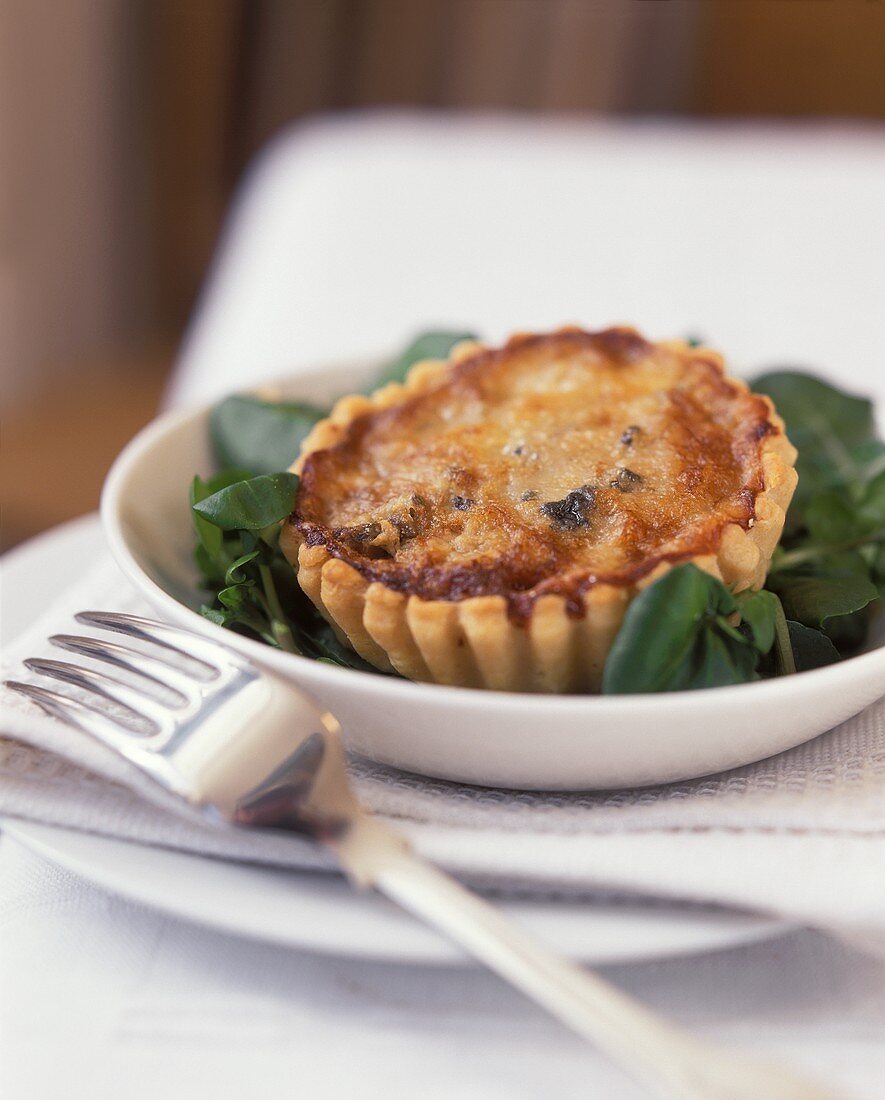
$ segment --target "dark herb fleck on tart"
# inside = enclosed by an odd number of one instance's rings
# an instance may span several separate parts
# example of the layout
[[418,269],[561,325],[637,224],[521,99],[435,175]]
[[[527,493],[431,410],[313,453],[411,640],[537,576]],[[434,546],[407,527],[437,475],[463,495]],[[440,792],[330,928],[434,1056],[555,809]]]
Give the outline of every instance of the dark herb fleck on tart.
[[333,531],[334,536],[345,543],[352,545],[370,542],[381,533],[381,526],[377,521],[356,526],[339,528]]
[[618,469],[616,477],[610,483],[611,487],[626,493],[634,491],[642,485],[644,481],[642,476],[625,467]]
[[575,530],[589,525],[591,515],[596,506],[596,490],[589,485],[570,491],[562,500],[544,503],[540,509],[541,513],[550,519],[558,529],[566,531]]

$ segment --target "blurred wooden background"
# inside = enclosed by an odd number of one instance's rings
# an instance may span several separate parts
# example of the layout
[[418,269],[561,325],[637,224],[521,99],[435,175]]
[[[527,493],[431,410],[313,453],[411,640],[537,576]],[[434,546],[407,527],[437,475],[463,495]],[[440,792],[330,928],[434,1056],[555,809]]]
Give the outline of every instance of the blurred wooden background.
[[885,3],[878,0],[66,0],[7,0],[0,9],[0,356],[6,421],[3,446],[4,545],[94,506],[103,471],[124,439],[154,411],[177,341],[198,293],[232,189],[251,156],[281,127],[312,112],[383,105],[633,114],[837,117],[885,120]]
[[719,115],[809,116],[826,115],[885,118],[885,4],[863,0],[359,0],[156,0],[142,12],[152,57],[144,64],[152,125],[151,159],[158,172],[151,213],[158,285],[157,320],[173,329],[184,320],[197,290],[232,186],[249,158],[287,122],[315,111],[390,104],[466,109]]

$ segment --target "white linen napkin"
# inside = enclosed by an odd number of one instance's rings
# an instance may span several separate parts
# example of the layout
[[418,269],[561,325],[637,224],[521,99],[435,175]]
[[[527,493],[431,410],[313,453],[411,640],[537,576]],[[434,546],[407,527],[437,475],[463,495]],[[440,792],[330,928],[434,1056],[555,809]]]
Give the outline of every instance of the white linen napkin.
[[[594,793],[530,793],[473,788],[406,775],[361,759],[351,761],[353,777],[364,804],[406,832],[420,852],[473,882],[501,891],[571,895],[604,892],[752,908],[827,929],[872,949],[885,951],[885,698],[865,712],[810,743],[761,762],[712,777],[654,788]],[[183,810],[175,799],[82,733],[48,716],[21,696],[3,689],[0,747],[0,813],[215,856],[314,868],[329,866],[326,857],[299,838],[263,836],[212,826]],[[61,655],[45,641],[52,632],[85,632],[71,618],[76,610],[97,609],[152,614],[107,555],[10,649],[3,660],[3,678],[33,678],[19,663],[25,656]]]

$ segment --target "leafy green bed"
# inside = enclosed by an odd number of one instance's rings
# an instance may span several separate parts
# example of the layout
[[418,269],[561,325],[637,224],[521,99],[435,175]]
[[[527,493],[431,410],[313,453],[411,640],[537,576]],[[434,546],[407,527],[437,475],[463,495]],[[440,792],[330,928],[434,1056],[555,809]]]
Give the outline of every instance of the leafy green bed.
[[[603,680],[603,693],[660,692],[735,684],[820,667],[856,653],[866,641],[871,617],[885,591],[885,444],[876,437],[871,402],[839,390],[811,374],[785,370],[759,375],[750,385],[773,399],[799,452],[799,485],[764,590],[734,594],[723,584],[690,564],[675,567],[632,600],[608,659]],[[210,433],[219,472],[208,479],[194,478],[191,499],[197,542],[195,558],[208,599],[201,613],[216,623],[297,654],[382,675],[343,645],[300,589],[277,545],[281,521],[290,513],[298,478],[286,471],[306,434],[328,410],[301,403],[268,401],[239,394],[225,399],[211,411]],[[403,378],[411,364],[428,357],[445,357],[453,345],[470,334],[433,332],[420,336],[380,374],[372,387]]]

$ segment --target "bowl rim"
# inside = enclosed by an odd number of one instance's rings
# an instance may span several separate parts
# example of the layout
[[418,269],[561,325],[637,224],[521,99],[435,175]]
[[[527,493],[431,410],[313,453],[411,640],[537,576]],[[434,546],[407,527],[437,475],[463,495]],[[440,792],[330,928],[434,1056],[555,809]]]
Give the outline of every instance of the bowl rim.
[[[470,703],[482,709],[508,707],[549,711],[582,706],[597,712],[696,708],[707,702],[721,702],[722,706],[761,704],[783,692],[808,685],[812,677],[818,690],[835,689],[849,678],[880,668],[885,684],[885,644],[820,669],[750,683],[672,692],[620,694],[616,695],[523,693],[426,683],[331,665],[281,650],[226,629],[207,620],[168,593],[141,567],[124,533],[121,507],[127,480],[168,434],[191,422],[203,420],[220,397],[212,401],[159,413],[124,446],[109,470],[101,491],[100,510],[102,525],[113,558],[129,580],[153,605],[168,609],[171,619],[209,637],[267,667],[294,662],[310,677],[333,686],[359,688],[375,696],[401,696],[404,702],[421,700],[431,693],[435,702]],[[301,379],[326,376],[332,372],[367,365],[373,360],[364,358],[345,362],[340,361],[259,382],[244,393],[267,388],[289,389]]]

